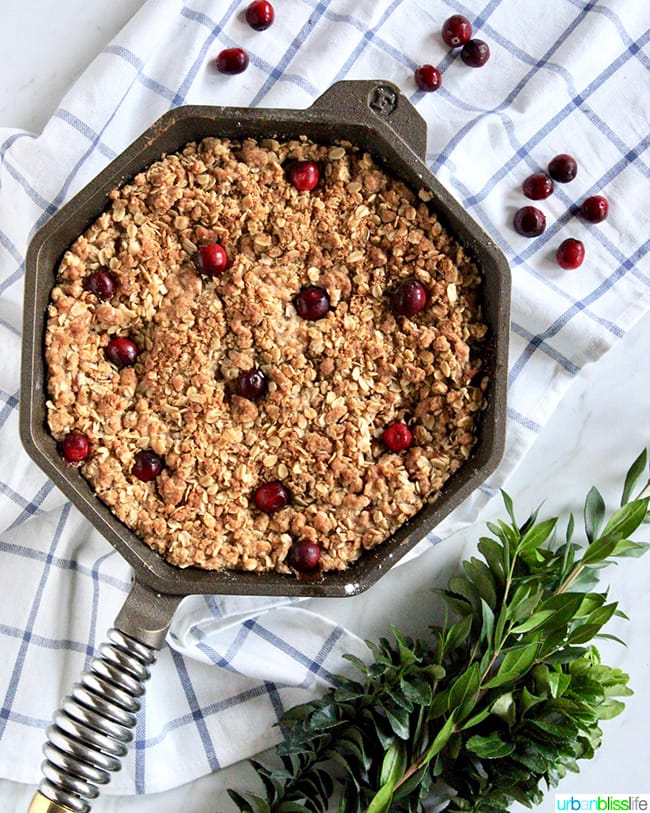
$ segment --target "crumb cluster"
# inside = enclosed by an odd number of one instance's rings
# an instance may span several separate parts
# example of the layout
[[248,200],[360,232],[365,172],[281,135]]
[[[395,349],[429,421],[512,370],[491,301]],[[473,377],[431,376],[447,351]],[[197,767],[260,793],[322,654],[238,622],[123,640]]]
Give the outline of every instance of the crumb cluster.
[[[64,254],[51,297],[46,336],[49,429],[58,441],[75,428],[89,437],[91,452],[79,469],[116,516],[173,565],[288,572],[287,553],[294,542],[307,539],[321,546],[321,570],[340,570],[385,539],[420,508],[471,455],[488,382],[480,361],[487,331],[481,309],[481,276],[475,264],[438,221],[426,191],[417,196],[351,144],[319,145],[302,138],[286,142],[206,138],[160,160],[112,193],[109,207]],[[389,299],[396,285],[405,279],[418,279],[428,290],[427,308],[412,318],[393,315]],[[299,318],[293,300],[303,286],[313,284],[327,290],[332,307],[324,318],[312,322]],[[222,274],[209,279],[198,272],[193,258],[198,246],[215,241],[225,247],[230,264]],[[251,495],[262,483],[284,482],[292,497],[286,508],[269,515],[257,509]],[[321,181],[315,190],[301,193],[286,180],[286,164],[299,159],[319,162]],[[269,382],[264,397],[253,401],[236,395],[234,383],[240,373],[257,366]],[[140,349],[135,365],[119,368],[105,357],[109,340],[127,335]],[[151,482],[142,482],[131,474],[136,453],[151,449],[164,459],[164,470]],[[406,452],[392,453],[382,442],[383,429],[398,419],[410,426],[415,442]],[[114,296],[103,302],[85,288],[85,279],[98,268],[106,268],[118,283]]]

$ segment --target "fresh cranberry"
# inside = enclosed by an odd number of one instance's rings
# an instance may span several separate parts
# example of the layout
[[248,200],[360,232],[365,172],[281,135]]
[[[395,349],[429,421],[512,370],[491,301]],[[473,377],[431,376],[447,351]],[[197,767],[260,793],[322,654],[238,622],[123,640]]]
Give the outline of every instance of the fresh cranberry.
[[71,430],[63,439],[60,444],[60,450],[63,457],[68,463],[78,463],[84,460],[88,457],[90,450],[90,444],[86,435],[78,430]]
[[490,49],[485,41],[478,39],[471,39],[463,45],[461,52],[461,59],[468,66],[476,68],[483,66],[490,59]]
[[228,258],[225,250],[219,243],[213,243],[200,246],[192,258],[198,271],[208,276],[215,276],[220,274],[226,269],[228,262]]
[[550,162],[548,166],[548,170],[551,177],[556,181],[562,183],[567,183],[571,181],[576,177],[577,171],[577,162],[571,155],[565,154],[557,154]]
[[472,35],[472,26],[469,20],[464,16],[460,14],[455,14],[447,19],[444,23],[442,29],[442,36],[443,40],[449,47],[454,48],[462,46],[470,40]]
[[262,372],[257,368],[252,368],[239,374],[236,384],[236,393],[241,397],[251,400],[255,400],[261,396],[266,390],[266,379]]
[[290,502],[290,494],[287,488],[279,481],[273,481],[261,485],[254,493],[253,498],[257,508],[266,513],[274,513],[285,507]]
[[109,343],[106,349],[106,358],[119,367],[126,367],[135,364],[139,351],[137,345],[131,340],[125,337],[114,337]]
[[567,238],[561,243],[556,252],[556,258],[559,265],[564,269],[571,270],[579,267],[583,262],[585,255],[584,245],[580,240],[573,238]]
[[248,53],[241,48],[229,48],[221,51],[217,56],[215,62],[218,71],[222,73],[232,75],[242,73],[248,67],[249,61]]
[[318,166],[315,162],[309,161],[294,161],[287,166],[287,176],[290,183],[299,191],[311,191],[318,185],[320,178],[320,171]]
[[546,199],[553,193],[554,187],[552,179],[545,173],[541,172],[537,172],[529,176],[522,184],[522,190],[525,196],[531,199],[536,200]]
[[425,308],[427,301],[427,293],[425,288],[418,280],[410,279],[401,283],[390,299],[393,312],[396,315],[410,317],[420,312]]
[[117,283],[114,277],[105,268],[101,268],[89,275],[85,283],[85,288],[97,297],[100,301],[105,301],[113,297],[117,287]]
[[383,433],[382,438],[386,446],[393,452],[400,452],[410,447],[413,441],[413,436],[405,423],[398,421],[388,426]]
[[606,197],[599,195],[595,195],[587,198],[582,204],[580,208],[580,213],[584,219],[592,223],[598,223],[603,221],[607,218],[609,206]]
[[163,462],[160,456],[151,450],[146,450],[136,453],[134,463],[132,469],[132,473],[135,477],[144,482],[148,482],[153,480],[161,473],[163,466]]
[[260,31],[265,30],[271,26],[274,20],[274,8],[268,0],[255,0],[247,7],[245,15],[247,23],[255,30]]
[[307,572],[312,571],[318,566],[321,556],[321,549],[317,544],[308,540],[302,540],[293,544],[287,555],[287,562],[290,567],[300,572]]
[[544,231],[546,226],[546,219],[544,214],[538,208],[531,206],[526,206],[519,209],[515,214],[513,224],[515,229],[520,235],[531,238],[541,235]]
[[427,92],[432,92],[438,89],[441,83],[441,75],[439,70],[435,67],[429,64],[426,64],[419,67],[415,72],[414,76],[417,87],[421,90]]
[[299,316],[304,319],[310,321],[315,321],[324,317],[330,311],[330,300],[328,294],[324,289],[314,285],[310,285],[302,288],[295,299],[295,306]]

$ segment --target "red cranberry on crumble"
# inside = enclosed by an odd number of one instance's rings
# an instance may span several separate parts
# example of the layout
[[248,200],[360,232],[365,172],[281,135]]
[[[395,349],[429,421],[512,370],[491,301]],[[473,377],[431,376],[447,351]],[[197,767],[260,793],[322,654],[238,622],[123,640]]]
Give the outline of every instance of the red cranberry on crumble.
[[100,301],[105,301],[113,297],[117,288],[117,283],[114,277],[105,268],[101,268],[89,275],[85,282],[85,289],[89,291],[97,297]]
[[106,358],[118,367],[125,367],[134,365],[137,359],[139,353],[139,349],[135,343],[130,339],[126,337],[116,337],[111,339],[106,349]]
[[299,316],[304,319],[310,321],[316,321],[326,316],[330,309],[330,301],[328,293],[324,289],[314,285],[310,285],[302,288],[295,299],[295,306]]
[[290,495],[289,491],[283,483],[279,481],[273,481],[264,484],[257,488],[253,496],[254,501],[258,509],[269,514],[277,512],[286,506],[290,500]]
[[248,53],[241,48],[229,48],[221,51],[217,56],[215,62],[218,72],[226,74],[233,75],[241,73],[248,67],[249,61]]
[[320,171],[317,163],[310,161],[293,161],[287,167],[286,171],[289,182],[299,191],[311,191],[318,185],[320,178]]
[[193,256],[194,263],[198,272],[210,276],[216,276],[222,273],[226,268],[228,264],[228,258],[225,250],[219,243],[213,243],[200,246]]
[[255,400],[261,396],[266,390],[267,384],[266,379],[262,371],[257,368],[252,368],[239,374],[236,384],[236,393],[241,397],[251,400]]
[[404,422],[397,421],[387,427],[384,431],[382,437],[385,444],[391,452],[400,452],[409,448],[413,441],[413,435]]
[[87,458],[90,452],[90,444],[86,435],[78,430],[71,430],[63,439],[59,446],[60,451],[65,461],[72,464],[81,462]]
[[132,468],[132,473],[135,477],[144,482],[148,482],[153,480],[161,473],[163,466],[163,462],[161,456],[150,450],[144,450],[139,452],[135,455],[134,464]]
[[392,295],[391,300],[391,305],[394,315],[410,317],[422,311],[426,307],[427,301],[427,293],[423,284],[415,279],[410,279],[401,283]]
[[315,570],[320,561],[321,555],[321,549],[317,544],[308,540],[303,540],[295,542],[289,550],[286,561],[289,566],[299,572],[309,572]]

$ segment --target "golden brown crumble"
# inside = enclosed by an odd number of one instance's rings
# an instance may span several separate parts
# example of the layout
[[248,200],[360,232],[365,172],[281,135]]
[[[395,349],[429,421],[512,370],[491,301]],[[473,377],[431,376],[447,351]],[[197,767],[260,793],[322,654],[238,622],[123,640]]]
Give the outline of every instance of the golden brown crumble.
[[[161,159],[110,195],[111,205],[65,253],[52,294],[46,338],[49,426],[57,441],[74,428],[90,438],[91,453],[80,469],[100,498],[150,546],[174,565],[289,572],[285,559],[292,542],[307,539],[322,546],[322,570],[342,569],[387,537],[432,498],[473,451],[477,417],[483,408],[486,377],[481,375],[481,344],[488,331],[481,314],[479,270],[432,213],[426,191],[419,198],[349,143],[325,146],[302,139],[287,142],[207,139]],[[428,289],[428,307],[413,318],[393,316],[389,297],[399,280],[417,278]],[[333,307],[325,318],[311,323],[299,318],[292,303],[300,288],[311,283],[326,289]],[[199,276],[192,258],[198,245],[215,242],[224,246],[232,263],[217,279]],[[296,159],[320,161],[323,178],[314,192],[299,192],[287,181],[283,164]],[[251,495],[262,482],[280,480],[291,490],[291,504],[270,516],[257,509]],[[114,336],[129,336],[142,350],[134,367],[118,368],[105,358],[105,347]],[[256,402],[239,397],[232,390],[239,373],[258,366],[267,378],[268,392]],[[164,469],[154,482],[141,482],[131,474],[135,454],[147,448],[164,458]],[[391,453],[380,440],[384,429],[398,419],[408,423],[416,443],[406,452]],[[84,288],[84,280],[100,267],[108,269],[119,285],[114,296],[104,303]]]

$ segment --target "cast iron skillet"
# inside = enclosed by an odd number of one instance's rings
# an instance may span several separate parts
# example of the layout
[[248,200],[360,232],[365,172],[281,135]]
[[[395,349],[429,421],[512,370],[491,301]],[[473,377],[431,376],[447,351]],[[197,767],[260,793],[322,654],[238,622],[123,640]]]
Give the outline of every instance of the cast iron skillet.
[[[355,595],[367,589],[487,478],[499,462],[504,447],[510,292],[508,264],[496,246],[428,170],[425,165],[426,123],[395,85],[384,81],[342,81],[329,88],[307,111],[190,106],[173,109],[155,123],[93,181],[57,212],[33,238],[26,259],[20,427],[22,442],[33,460],[132,566],[135,582],[107,638],[70,696],[64,699],[46,735],[44,776],[29,813],[85,812],[125,755],[150,669],[182,597],[193,594],[228,594],[336,597]],[[485,317],[494,338],[488,406],[481,418],[478,443],[472,458],[449,480],[435,502],[427,505],[379,547],[367,553],[346,572],[326,573],[319,582],[301,582],[292,576],[177,568],[167,563],[126,528],[94,494],[82,476],[73,468],[62,466],[55,442],[46,427],[46,375],[44,345],[47,305],[60,258],[75,238],[98,217],[108,203],[107,193],[166,153],[174,152],[188,142],[209,136],[228,137],[290,138],[304,135],[321,144],[344,139],[368,151],[391,173],[416,190],[426,188],[433,194],[432,204],[445,224],[476,259],[484,275]]]

